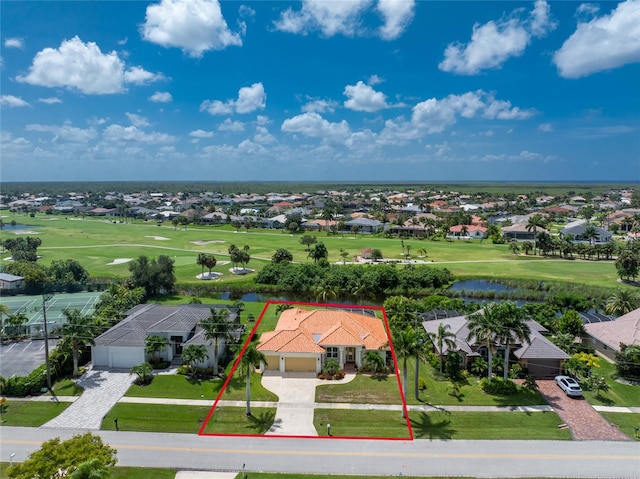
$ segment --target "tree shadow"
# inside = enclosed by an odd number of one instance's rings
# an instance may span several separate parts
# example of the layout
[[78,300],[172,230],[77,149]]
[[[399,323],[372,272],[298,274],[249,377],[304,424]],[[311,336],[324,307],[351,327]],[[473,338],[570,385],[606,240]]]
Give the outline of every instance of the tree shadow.
[[450,440],[457,431],[451,427],[451,420],[447,417],[451,414],[447,411],[439,411],[434,413],[420,412],[416,418],[415,413],[410,415],[410,421],[415,437],[421,439],[441,439]]
[[247,428],[252,430],[259,434],[265,434],[274,424],[276,412],[275,410],[262,411],[262,412],[256,416],[252,414],[252,415],[246,417],[249,422]]

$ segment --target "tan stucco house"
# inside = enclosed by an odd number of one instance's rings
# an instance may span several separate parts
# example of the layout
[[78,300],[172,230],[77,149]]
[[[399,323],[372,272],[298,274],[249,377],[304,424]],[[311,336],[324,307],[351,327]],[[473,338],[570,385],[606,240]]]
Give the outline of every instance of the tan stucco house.
[[361,368],[364,352],[372,350],[379,351],[386,361],[389,348],[388,336],[382,320],[374,316],[370,316],[339,309],[310,309],[292,308],[282,312],[274,331],[263,333],[257,347],[266,357],[266,364],[261,364],[261,369],[282,372],[320,372],[328,359],[336,359],[342,369],[350,367]]

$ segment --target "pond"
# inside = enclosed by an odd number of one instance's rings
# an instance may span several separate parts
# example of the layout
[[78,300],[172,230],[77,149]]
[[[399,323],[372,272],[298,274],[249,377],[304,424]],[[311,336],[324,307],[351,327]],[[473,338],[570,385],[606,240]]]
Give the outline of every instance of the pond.
[[29,230],[39,228],[39,226],[35,226],[16,224],[14,225],[6,223],[3,223],[1,228],[4,232],[5,231],[24,230],[29,229]]
[[450,288],[453,291],[483,291],[506,292],[515,292],[517,289],[494,280],[482,279],[475,279],[473,280],[465,280],[454,283]]

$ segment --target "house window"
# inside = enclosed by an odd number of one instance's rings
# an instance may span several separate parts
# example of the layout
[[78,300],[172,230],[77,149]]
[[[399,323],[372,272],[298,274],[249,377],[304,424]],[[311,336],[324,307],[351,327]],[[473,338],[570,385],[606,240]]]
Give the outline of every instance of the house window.
[[329,358],[338,358],[338,348],[336,347],[327,347],[326,352],[326,357]]

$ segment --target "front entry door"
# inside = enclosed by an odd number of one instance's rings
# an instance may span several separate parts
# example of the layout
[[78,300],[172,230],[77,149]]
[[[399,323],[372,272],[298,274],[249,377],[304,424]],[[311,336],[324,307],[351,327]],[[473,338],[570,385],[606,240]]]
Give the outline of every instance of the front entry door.
[[350,363],[356,362],[355,361],[355,348],[353,347],[347,347],[345,351],[345,362]]

